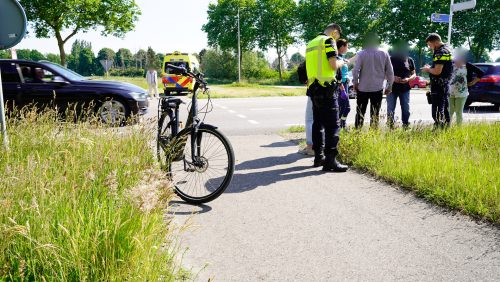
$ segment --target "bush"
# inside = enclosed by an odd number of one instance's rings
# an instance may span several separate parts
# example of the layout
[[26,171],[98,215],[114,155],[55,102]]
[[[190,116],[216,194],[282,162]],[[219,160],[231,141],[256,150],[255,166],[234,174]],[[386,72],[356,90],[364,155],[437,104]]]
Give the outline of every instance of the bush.
[[128,68],[124,69],[111,69],[108,73],[112,76],[116,76],[135,77],[145,77],[145,70],[141,69],[133,68]]

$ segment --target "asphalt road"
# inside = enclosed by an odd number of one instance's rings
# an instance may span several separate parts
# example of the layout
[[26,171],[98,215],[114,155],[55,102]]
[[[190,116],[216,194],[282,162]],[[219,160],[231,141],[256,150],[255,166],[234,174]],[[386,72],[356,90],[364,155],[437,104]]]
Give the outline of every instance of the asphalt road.
[[355,172],[341,174],[323,173],[311,167],[312,159],[298,156],[296,146],[275,135],[254,135],[250,136],[229,136],[236,153],[237,163],[234,179],[227,191],[216,200],[200,207],[194,207],[176,201],[169,213],[179,225],[189,223],[189,228],[181,234],[182,265],[198,275],[195,281],[274,281],[500,281],[500,228],[476,222],[465,216],[444,210],[415,197],[413,193],[406,192]]
[[[212,100],[214,106],[212,112],[206,116],[206,122],[212,124],[218,125],[226,134],[237,135],[271,134],[287,128],[293,125],[304,125],[306,101],[307,97],[303,96],[297,97],[281,97],[247,98],[216,99]],[[422,122],[431,123],[432,121],[430,105],[427,104],[425,92],[421,90],[412,90],[411,94],[410,105],[411,113],[410,122],[415,123]],[[489,104],[475,103],[464,115],[465,121],[477,121],[481,120],[492,121],[500,121],[500,113]],[[355,111],[356,100],[350,100],[351,104],[351,112],[348,117],[347,124],[354,124]],[[153,118],[157,113],[157,100],[152,100],[147,118]],[[386,122],[386,109],[387,106],[384,98],[381,111],[381,122]],[[396,112],[396,116],[399,120],[402,114],[398,105]],[[185,119],[187,111],[184,107],[181,112]],[[200,100],[200,106],[206,105],[207,100]],[[364,119],[368,122],[369,111]],[[183,98],[188,102],[188,98]]]
[[[312,160],[297,154],[297,146],[284,140],[275,133],[292,125],[304,123],[305,97],[277,97],[269,98],[214,100],[214,111],[207,116],[206,122],[218,125],[231,141],[236,155],[236,170],[233,181],[224,194],[213,202],[197,207],[175,201],[169,210],[169,216],[180,226],[189,225],[180,235],[182,265],[196,274],[196,281],[283,281],[500,281],[500,229],[489,224],[477,222],[466,216],[437,207],[407,192],[352,171],[342,174],[323,173],[319,170],[311,168]],[[430,121],[430,110],[422,93],[417,92],[412,97],[412,121]],[[485,106],[473,108],[476,112],[465,115],[468,120],[500,120],[500,114]],[[151,104],[150,119],[156,112],[156,104]],[[354,114],[348,120],[352,124]]]

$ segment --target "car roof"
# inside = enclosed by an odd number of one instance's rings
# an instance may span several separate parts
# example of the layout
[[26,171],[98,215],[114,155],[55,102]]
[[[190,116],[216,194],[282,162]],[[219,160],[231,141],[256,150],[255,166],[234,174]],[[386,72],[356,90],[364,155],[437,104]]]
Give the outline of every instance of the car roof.
[[49,63],[51,62],[45,61],[36,61],[30,60],[8,59],[0,59],[0,62],[17,63],[29,63],[42,64]]
[[476,63],[473,65],[477,65],[492,66],[499,66],[500,64],[499,62],[487,62],[483,63]]

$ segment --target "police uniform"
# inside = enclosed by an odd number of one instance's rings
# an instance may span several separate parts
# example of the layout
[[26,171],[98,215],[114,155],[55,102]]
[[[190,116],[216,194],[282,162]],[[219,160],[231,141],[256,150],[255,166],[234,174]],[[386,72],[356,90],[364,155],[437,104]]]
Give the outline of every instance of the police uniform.
[[438,49],[434,50],[432,68],[439,64],[443,65],[441,74],[437,75],[430,74],[431,93],[432,109],[432,116],[436,126],[444,127],[444,125],[450,123],[450,117],[448,109],[449,103],[449,82],[452,72],[453,67],[452,64],[452,57],[451,52],[448,47],[443,44]]
[[[315,152],[315,167],[319,166],[323,163],[323,170],[344,171],[348,168],[340,164],[334,159],[338,153],[337,148],[339,140],[340,122],[339,117],[338,94],[339,89],[335,78],[336,72],[329,64],[329,59],[338,56],[334,39],[322,33],[307,44],[306,57],[306,65],[308,81],[308,95],[311,99],[313,104],[313,126],[312,130],[313,140],[313,149]],[[324,142],[322,131],[324,129]],[[326,155],[325,159],[322,157]]]

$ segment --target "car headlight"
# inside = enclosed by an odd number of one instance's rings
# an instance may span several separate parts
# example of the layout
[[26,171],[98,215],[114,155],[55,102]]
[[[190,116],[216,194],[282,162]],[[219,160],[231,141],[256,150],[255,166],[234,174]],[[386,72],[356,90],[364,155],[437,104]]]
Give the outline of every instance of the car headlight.
[[146,100],[147,98],[146,92],[130,92],[129,95],[135,99],[140,100]]

